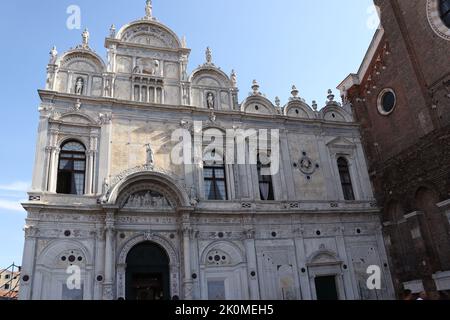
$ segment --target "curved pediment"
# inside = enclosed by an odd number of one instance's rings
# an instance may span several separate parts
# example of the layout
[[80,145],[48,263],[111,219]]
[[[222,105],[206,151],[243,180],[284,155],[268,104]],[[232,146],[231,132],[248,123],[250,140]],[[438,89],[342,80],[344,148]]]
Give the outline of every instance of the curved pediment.
[[[134,206],[151,208],[156,205],[162,208],[190,207],[190,199],[185,189],[176,182],[176,179],[171,178],[169,175],[156,171],[152,166],[146,165],[130,169],[116,176],[106,187],[108,189],[102,198],[103,203],[117,206],[120,208],[127,206]],[[150,193],[150,203],[149,205],[147,193]],[[162,199],[163,197],[167,202],[168,206],[166,206],[166,202]],[[136,197],[132,198],[133,194]]]
[[197,69],[191,74],[190,80],[193,86],[209,87],[214,88],[230,88],[231,86],[230,80],[226,74],[220,70],[214,67],[208,67],[204,66]]
[[314,119],[315,117],[313,110],[304,102],[302,101],[291,101],[285,106],[284,110],[284,114],[289,117],[301,118],[308,119]]
[[249,97],[242,103],[241,110],[242,112],[249,113],[265,115],[273,115],[277,114],[277,111],[273,104],[266,98],[261,95],[254,95]]
[[352,122],[352,118],[351,117],[342,107],[334,106],[328,106],[321,110],[321,115],[323,119],[327,121],[342,122]]
[[137,21],[123,27],[118,33],[117,38],[122,41],[130,43],[145,45],[162,48],[178,49],[181,47],[179,39],[173,31],[161,24],[153,20],[151,21]]
[[93,119],[86,115],[81,113],[75,112],[68,112],[70,113],[63,114],[58,120],[64,123],[71,124],[75,124],[80,125],[78,124],[87,125],[97,125],[97,124]]
[[321,249],[308,258],[308,264],[311,265],[320,265],[335,264],[339,264],[341,261],[335,253],[329,250],[325,249]]
[[102,73],[106,69],[105,65],[103,61],[99,56],[92,52],[87,50],[80,49],[76,49],[68,52],[60,58],[59,63],[60,67],[67,70],[74,71],[96,73]]

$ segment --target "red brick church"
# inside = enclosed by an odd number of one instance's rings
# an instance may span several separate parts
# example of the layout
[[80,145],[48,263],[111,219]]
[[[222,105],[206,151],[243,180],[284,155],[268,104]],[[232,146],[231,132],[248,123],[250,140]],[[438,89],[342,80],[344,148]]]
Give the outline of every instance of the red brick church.
[[357,74],[350,74],[339,86],[343,99],[352,105],[354,116],[360,124],[364,146],[368,160],[371,179],[379,206],[383,208],[382,218],[385,241],[389,254],[394,283],[398,293],[408,288],[415,293],[423,291],[434,292],[450,290],[450,72],[450,0],[374,0],[380,10],[381,26],[377,31]]

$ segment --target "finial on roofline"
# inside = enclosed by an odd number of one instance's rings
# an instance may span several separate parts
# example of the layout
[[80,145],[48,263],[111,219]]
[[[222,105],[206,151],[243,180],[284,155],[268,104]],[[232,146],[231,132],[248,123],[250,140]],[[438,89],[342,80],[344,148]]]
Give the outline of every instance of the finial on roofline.
[[152,8],[153,10],[152,4],[152,0],[146,0],[146,4],[145,13],[146,11],[145,19],[147,20],[151,20],[152,18]]

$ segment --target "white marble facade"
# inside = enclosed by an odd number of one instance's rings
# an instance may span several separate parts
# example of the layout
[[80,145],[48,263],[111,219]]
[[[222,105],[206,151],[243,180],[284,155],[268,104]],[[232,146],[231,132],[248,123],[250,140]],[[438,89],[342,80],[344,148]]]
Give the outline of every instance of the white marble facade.
[[[273,103],[260,94],[258,82],[253,82],[252,93],[239,103],[236,74],[233,70],[229,76],[213,63],[211,50],[207,50],[205,63],[188,74],[189,52],[186,41],[152,17],[151,2],[147,3],[146,17],[116,30],[113,26],[106,40],[107,58],[106,62],[89,47],[89,33],[84,31],[82,44],[60,56],[52,49],[45,90],[39,90],[41,101],[37,147],[32,189],[24,206],[27,213],[20,299],[118,299],[126,297],[128,252],[143,242],[155,244],[168,255],[168,298],[193,299],[317,299],[316,277],[335,276],[338,299],[391,299],[393,294],[379,217],[379,210],[374,202],[358,127],[354,122],[348,106],[340,106],[330,92],[325,106],[308,105],[294,88],[287,104]],[[205,127],[219,129],[280,129],[280,171],[272,177],[274,200],[262,201],[259,193],[257,167],[249,164],[225,165],[227,200],[215,201],[206,200],[202,164],[175,165],[169,160],[173,144],[170,139],[173,130],[184,128],[192,129],[194,121],[202,121]],[[86,165],[83,194],[75,195],[57,194],[61,148],[66,141],[77,141],[85,146]],[[348,161],[355,201],[345,201],[337,163],[339,156]],[[82,288],[72,293],[66,286],[67,268],[70,264],[80,266],[82,273]],[[382,288],[376,292],[366,289],[367,269],[371,265],[379,265],[382,271]],[[149,161],[146,144],[151,144],[153,158]]]

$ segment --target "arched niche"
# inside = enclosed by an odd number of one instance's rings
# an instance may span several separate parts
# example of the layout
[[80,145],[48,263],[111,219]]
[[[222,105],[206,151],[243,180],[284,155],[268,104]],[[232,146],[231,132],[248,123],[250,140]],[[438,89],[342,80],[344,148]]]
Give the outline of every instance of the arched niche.
[[[209,267],[213,267],[222,265],[235,266],[245,262],[245,257],[242,250],[237,246],[231,242],[223,241],[218,241],[210,244],[204,249],[201,255],[200,259],[202,266]],[[216,255],[220,256],[220,261],[217,262]],[[225,260],[220,254],[223,254],[226,258]],[[211,260],[210,258],[214,258]]]
[[[64,240],[58,239],[50,242],[39,254],[36,261],[35,271],[33,277],[33,297],[39,297],[45,300],[88,300],[92,299],[93,293],[93,280],[94,274],[93,255],[81,242],[74,240]],[[68,272],[69,268],[79,268],[81,278],[80,287],[72,290],[67,287]]]

